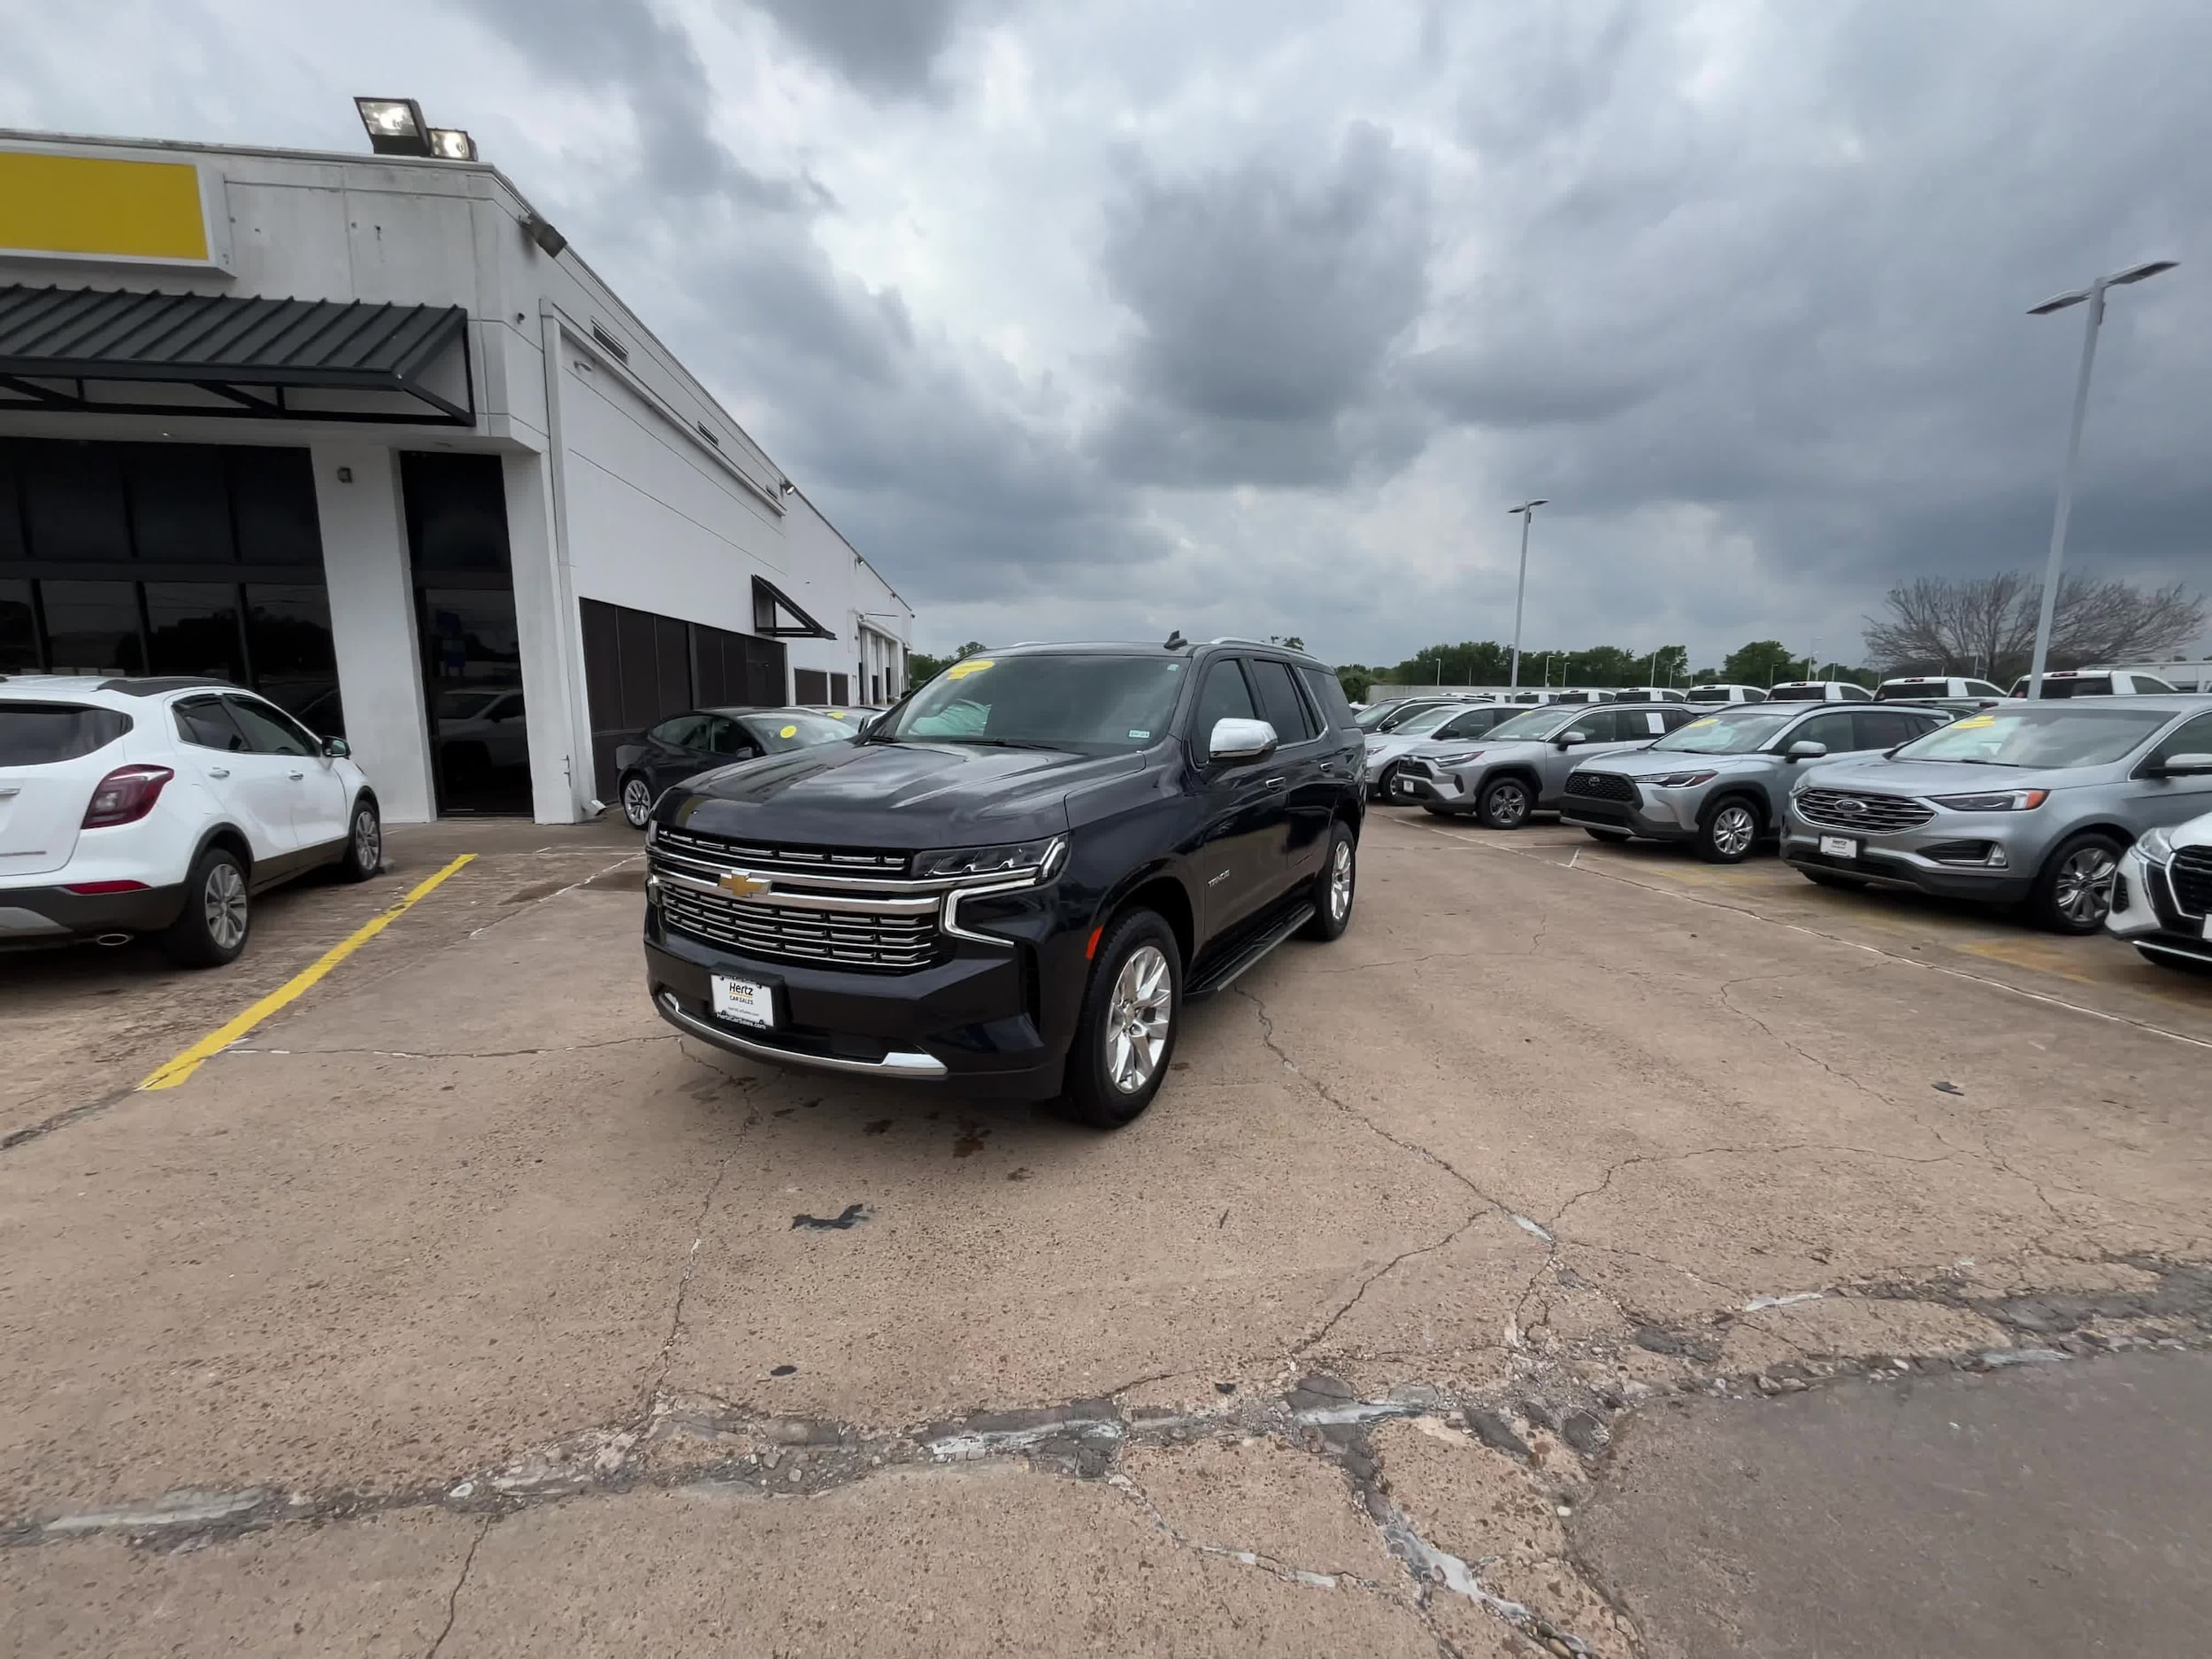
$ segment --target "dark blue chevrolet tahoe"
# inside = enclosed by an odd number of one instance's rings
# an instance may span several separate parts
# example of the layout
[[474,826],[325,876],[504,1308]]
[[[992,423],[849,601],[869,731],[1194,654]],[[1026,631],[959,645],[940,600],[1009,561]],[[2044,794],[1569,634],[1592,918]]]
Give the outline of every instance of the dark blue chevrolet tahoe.
[[1165,644],[1026,645],[969,657],[910,694],[857,741],[742,761],[668,788],[651,811],[644,942],[650,995],[662,1016],[686,1033],[738,1055],[790,1066],[940,1083],[970,1095],[1051,1099],[1101,1128],[1125,1125],[1148,1107],[1169,1070],[1186,997],[1220,989],[1293,933],[1333,941],[1350,920],[1363,806],[1363,742],[1333,672],[1304,653],[1236,639],[1190,644],[1175,636]]

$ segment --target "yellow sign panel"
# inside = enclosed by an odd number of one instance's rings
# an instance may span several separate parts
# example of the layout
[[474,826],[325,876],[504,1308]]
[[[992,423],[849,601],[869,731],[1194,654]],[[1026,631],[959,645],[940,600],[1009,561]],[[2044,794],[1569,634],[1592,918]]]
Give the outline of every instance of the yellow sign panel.
[[0,150],[0,250],[87,257],[206,262],[210,255],[197,167],[188,164]]

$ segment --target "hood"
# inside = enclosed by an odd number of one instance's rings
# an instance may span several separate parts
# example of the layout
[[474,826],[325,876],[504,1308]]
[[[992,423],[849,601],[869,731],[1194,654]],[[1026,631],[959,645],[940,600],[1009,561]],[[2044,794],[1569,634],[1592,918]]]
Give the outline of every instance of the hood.
[[1780,757],[1770,754],[1701,755],[1683,750],[1663,751],[1635,750],[1593,757],[1585,770],[1608,772],[1640,779],[1678,772],[1709,770],[1717,773],[1747,772],[1767,770],[1781,763]]
[[1451,749],[1479,751],[1478,758],[1467,764],[1479,769],[1509,760],[1536,760],[1545,756],[1562,753],[1550,739],[1494,741],[1471,739],[1451,745]]
[[2108,769],[2103,766],[2037,769],[1968,762],[1891,761],[1876,757],[1861,760],[1802,763],[1815,787],[1902,795],[1948,795],[2030,788],[2061,789],[2104,781]]
[[918,849],[1012,841],[1062,833],[1071,826],[1065,800],[1071,790],[1142,768],[1144,754],[1094,757],[1054,751],[947,743],[899,742],[827,745],[740,763],[692,778],[680,790],[666,821],[712,833],[770,842]]
[[2212,811],[2172,827],[2169,833],[2174,847],[2212,847]]

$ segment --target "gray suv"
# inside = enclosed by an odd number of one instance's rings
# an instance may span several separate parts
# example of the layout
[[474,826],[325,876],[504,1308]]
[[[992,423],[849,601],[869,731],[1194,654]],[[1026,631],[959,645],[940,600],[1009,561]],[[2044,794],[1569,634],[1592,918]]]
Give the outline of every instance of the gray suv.
[[1535,810],[1559,809],[1568,775],[1587,757],[1642,748],[1666,733],[1697,718],[1699,710],[1686,704],[1605,704],[1564,706],[1552,704],[1528,710],[1493,727],[1460,755],[1432,762],[1409,757],[1399,763],[1391,798],[1417,800],[1430,812],[1440,815],[1474,814],[1484,826],[1496,829],[1518,829]]
[[1701,715],[1642,750],[1578,764],[1564,782],[1562,821],[1583,827],[1597,840],[1624,841],[1635,838],[1691,843],[1707,861],[1740,863],[1762,840],[1778,833],[1790,787],[1807,764],[1832,757],[1886,750],[1933,731],[1953,718],[1949,710],[1864,706],[1844,709],[1832,703],[1772,702],[1727,706]]
[[1951,896],[2026,904],[2035,919],[2055,931],[2086,934],[2104,924],[2119,859],[2138,835],[2212,810],[2212,697],[2137,695],[2079,701],[2013,703],[1962,718],[1887,757],[1808,768],[1790,793],[1781,855],[1810,879],[1831,886],[1893,885]]

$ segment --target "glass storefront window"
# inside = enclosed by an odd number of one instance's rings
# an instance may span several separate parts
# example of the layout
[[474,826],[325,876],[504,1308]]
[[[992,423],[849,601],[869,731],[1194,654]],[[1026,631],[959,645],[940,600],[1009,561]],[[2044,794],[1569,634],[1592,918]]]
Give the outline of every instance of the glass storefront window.
[[528,812],[531,802],[526,729],[520,695],[487,698],[458,693],[520,693],[521,677],[513,595],[503,589],[422,589],[421,634],[437,760],[442,811]]
[[50,671],[56,673],[138,674],[146,672],[135,584],[127,582],[88,582],[48,580],[40,584],[49,642]]
[[30,583],[27,580],[0,580],[0,673],[38,672],[39,664]]
[[343,712],[339,692],[326,591],[319,587],[255,584],[246,587],[247,631],[257,691],[322,737],[344,735]]
[[150,582],[144,585],[150,670],[155,674],[209,676],[243,687],[249,680],[239,626],[238,589],[231,585]]
[[219,449],[200,445],[134,444],[123,447],[123,472],[129,495],[132,529],[139,560],[168,564],[227,565],[235,561],[230,505]]
[[63,562],[128,561],[132,554],[116,444],[36,440],[21,444],[18,472],[28,558]]
[[321,549],[312,472],[308,450],[287,448],[240,448],[227,451],[232,497],[235,517],[239,559],[247,564],[320,566]]

